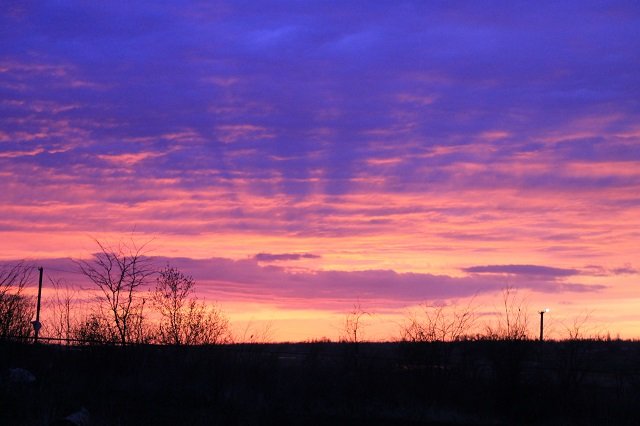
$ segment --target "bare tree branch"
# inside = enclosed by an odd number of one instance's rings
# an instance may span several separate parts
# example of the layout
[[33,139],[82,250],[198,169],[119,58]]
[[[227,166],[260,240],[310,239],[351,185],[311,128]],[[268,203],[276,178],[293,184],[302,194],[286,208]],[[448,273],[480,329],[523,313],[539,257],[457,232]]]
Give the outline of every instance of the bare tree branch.
[[140,341],[138,333],[141,325],[144,300],[138,294],[140,289],[154,272],[150,258],[144,255],[145,244],[140,246],[132,241],[128,243],[120,242],[114,246],[109,246],[95,239],[99,250],[91,260],[76,260],[79,270],[101,291],[103,305],[108,312],[109,321],[119,342],[123,345],[132,341]]

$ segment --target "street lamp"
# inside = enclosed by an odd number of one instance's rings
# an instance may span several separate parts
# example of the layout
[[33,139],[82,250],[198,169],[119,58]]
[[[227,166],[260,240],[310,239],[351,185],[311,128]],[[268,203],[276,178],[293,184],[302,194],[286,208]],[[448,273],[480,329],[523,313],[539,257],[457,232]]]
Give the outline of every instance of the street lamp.
[[549,312],[549,308],[545,308],[545,309],[539,312],[540,316],[540,334],[539,339],[542,343],[543,339],[544,319],[544,314],[548,312]]
[[34,343],[38,343],[39,332],[41,328],[41,324],[39,320],[40,319],[41,297],[42,288],[43,274],[43,268],[39,266],[39,282],[37,299],[36,318],[34,321],[30,321],[34,329]]

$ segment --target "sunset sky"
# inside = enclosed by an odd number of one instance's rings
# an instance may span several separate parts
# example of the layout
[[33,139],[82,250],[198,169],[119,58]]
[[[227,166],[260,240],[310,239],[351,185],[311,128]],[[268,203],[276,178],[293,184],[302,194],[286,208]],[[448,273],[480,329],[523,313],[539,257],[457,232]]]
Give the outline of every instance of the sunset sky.
[[45,273],[84,287],[70,259],[88,258],[97,249],[93,239],[143,241],[160,266],[170,262],[195,277],[201,297],[218,302],[238,328],[269,326],[276,341],[339,336],[344,314],[357,302],[370,313],[365,334],[372,339],[397,338],[399,323],[421,303],[466,303],[471,296],[488,322],[499,308],[501,288],[512,285],[525,298],[534,322],[540,309],[548,306],[551,329],[560,336],[566,323],[587,314],[595,330],[640,339],[640,2],[606,2],[240,1],[112,1],[7,1],[0,9],[0,261],[11,263],[23,259],[45,267]]

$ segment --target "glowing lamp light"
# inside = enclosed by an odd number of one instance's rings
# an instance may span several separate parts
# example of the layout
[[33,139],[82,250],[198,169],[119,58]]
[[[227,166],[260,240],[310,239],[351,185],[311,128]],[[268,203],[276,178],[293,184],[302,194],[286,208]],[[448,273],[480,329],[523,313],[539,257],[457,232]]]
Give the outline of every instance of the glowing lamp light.
[[540,316],[540,334],[539,339],[542,343],[544,337],[543,333],[544,327],[544,314],[550,311],[550,309],[549,308],[545,308],[539,312]]

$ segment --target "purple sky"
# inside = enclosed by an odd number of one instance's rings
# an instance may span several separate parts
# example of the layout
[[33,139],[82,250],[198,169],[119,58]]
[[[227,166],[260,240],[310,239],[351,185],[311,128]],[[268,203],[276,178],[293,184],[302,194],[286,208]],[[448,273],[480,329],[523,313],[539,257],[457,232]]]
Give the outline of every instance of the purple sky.
[[142,239],[155,238],[158,257],[188,264],[214,294],[224,281],[232,294],[269,295],[285,306],[310,297],[318,305],[356,297],[388,300],[394,306],[435,298],[466,297],[478,292],[498,291],[506,282],[567,299],[566,293],[606,295],[612,316],[618,299],[636,297],[630,289],[637,282],[640,215],[640,2],[601,2],[391,2],[210,2],[147,2],[8,1],[0,10],[0,241],[0,260],[65,258],[91,254],[91,237],[110,238],[136,231]]

